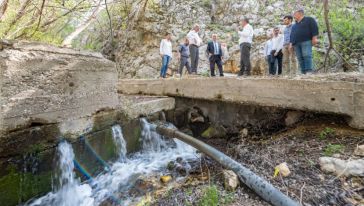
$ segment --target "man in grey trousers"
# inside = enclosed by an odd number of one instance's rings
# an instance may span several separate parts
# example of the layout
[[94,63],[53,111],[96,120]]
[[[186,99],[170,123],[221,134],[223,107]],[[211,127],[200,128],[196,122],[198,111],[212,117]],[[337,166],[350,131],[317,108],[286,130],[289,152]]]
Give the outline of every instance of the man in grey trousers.
[[240,66],[240,71],[238,75],[239,76],[245,75],[248,76],[251,74],[250,49],[251,50],[252,43],[254,32],[253,27],[249,24],[249,20],[248,18],[244,18],[241,22],[241,27],[242,25],[243,29],[241,32],[238,27],[237,30],[239,37],[239,41],[241,57]]
[[198,63],[199,59],[199,48],[202,42],[201,37],[200,39],[198,32],[200,31],[200,27],[197,23],[193,28],[187,35],[188,41],[189,39],[190,47],[189,45],[190,50],[191,64],[192,74],[197,74]]
[[189,75],[190,73],[191,75],[190,57],[189,44],[189,40],[186,38],[184,43],[180,45],[178,50],[179,54],[178,58],[180,59],[180,63],[179,72],[181,78],[183,74],[183,68],[186,67]]

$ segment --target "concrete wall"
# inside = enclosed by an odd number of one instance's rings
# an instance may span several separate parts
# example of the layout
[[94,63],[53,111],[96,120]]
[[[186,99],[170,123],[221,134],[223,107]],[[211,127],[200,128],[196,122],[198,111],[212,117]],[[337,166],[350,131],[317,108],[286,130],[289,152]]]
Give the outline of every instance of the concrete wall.
[[175,102],[173,98],[138,97],[132,96],[126,97],[118,94],[116,87],[118,79],[115,63],[103,58],[100,54],[55,47],[42,44],[27,42],[15,42],[0,51],[0,173],[0,201],[7,205],[16,205],[26,201],[31,198],[43,194],[51,189],[51,182],[53,173],[54,149],[59,140],[64,137],[73,143],[77,159],[83,163],[92,174],[97,173],[100,165],[94,164],[96,159],[91,156],[82,144],[78,144],[80,135],[85,137],[100,156],[107,161],[115,158],[115,148],[113,144],[111,126],[117,124],[122,125],[124,137],[126,139],[128,152],[133,152],[139,149],[141,129],[137,118],[141,115],[148,115],[164,110],[174,109]]
[[118,92],[125,94],[137,94],[160,95],[174,96],[210,100],[216,100],[272,107],[284,108],[296,110],[312,111],[324,113],[331,113],[350,116],[349,122],[352,127],[364,129],[364,75],[354,74],[343,75],[339,74],[338,76],[312,76],[305,78],[297,77],[296,79],[276,78],[202,78],[176,79],[152,80],[119,80]]
[[[0,51],[1,103],[1,122],[0,129],[2,133],[9,131],[18,130],[35,124],[39,125],[46,124],[65,123],[60,127],[64,131],[68,130],[69,125],[74,125],[73,120],[88,117],[100,110],[113,109],[117,107],[119,102],[116,93],[117,72],[114,63],[104,58],[98,53],[83,52],[26,42],[20,42],[15,44],[10,48]],[[86,118],[81,123],[88,127],[92,127],[91,121]],[[68,125],[67,121],[72,122]]]

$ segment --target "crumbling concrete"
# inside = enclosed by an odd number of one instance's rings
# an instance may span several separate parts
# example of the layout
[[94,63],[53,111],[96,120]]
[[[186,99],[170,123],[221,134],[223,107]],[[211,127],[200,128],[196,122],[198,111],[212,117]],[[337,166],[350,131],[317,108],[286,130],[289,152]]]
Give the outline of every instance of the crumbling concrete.
[[355,128],[364,129],[364,74],[338,74],[335,76],[329,75],[298,77],[293,79],[283,78],[270,78],[266,77],[256,78],[252,77],[246,78],[201,78],[179,79],[129,80],[120,80],[118,86],[118,93],[129,94],[167,95],[173,97],[185,97],[197,99],[214,100],[233,102],[237,103],[282,108],[297,110],[336,114],[348,116],[349,124]]
[[[117,74],[115,64],[96,53],[83,52],[59,48],[47,45],[24,42],[14,43],[13,47],[0,52],[1,86],[1,124],[0,129],[3,133],[7,131],[18,130],[35,124],[39,125],[60,123],[77,119],[88,116],[101,110],[117,108],[119,101],[115,94],[116,90]],[[66,125],[62,126],[67,131]]]
[[42,148],[48,147],[56,142],[59,137],[76,138],[85,133],[96,132],[108,129],[115,124],[122,124],[141,115],[149,115],[159,111],[173,109],[175,103],[173,98],[148,98],[126,97],[118,95],[116,87],[118,82],[118,77],[115,63],[103,58],[101,54],[56,47],[43,44],[28,42],[15,42],[10,44],[4,49],[0,51],[0,84],[1,88],[0,99],[1,106],[0,119],[0,146],[0,157],[21,154],[26,151],[28,146],[35,144],[42,145]]

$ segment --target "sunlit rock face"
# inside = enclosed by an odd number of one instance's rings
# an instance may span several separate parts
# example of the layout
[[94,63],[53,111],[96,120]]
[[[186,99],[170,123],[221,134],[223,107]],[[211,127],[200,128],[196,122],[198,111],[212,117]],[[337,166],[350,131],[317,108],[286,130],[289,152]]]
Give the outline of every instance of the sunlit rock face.
[[[203,40],[203,44],[200,48],[200,56],[199,73],[206,73],[209,67],[208,60],[206,53],[206,45],[213,33],[218,34],[220,41],[225,42],[228,46],[231,61],[226,66],[226,71],[237,71],[240,64],[240,54],[236,29],[239,24],[239,20],[245,17],[250,18],[255,34],[251,57],[253,74],[258,75],[266,74],[267,66],[263,54],[264,43],[267,39],[267,32],[275,26],[279,26],[283,28],[282,23],[282,17],[291,13],[298,5],[281,1],[276,1],[271,4],[267,1],[209,0],[202,1],[194,0],[187,1],[178,0],[156,0],[153,5],[148,7],[145,12],[137,22],[133,30],[126,33],[120,33],[118,38],[119,46],[114,52],[120,78],[154,78],[159,76],[159,72],[161,65],[161,59],[159,55],[159,44],[165,33],[170,31],[173,35],[173,48],[175,57],[170,64],[170,69],[177,71],[179,63],[177,59],[177,46],[182,43],[186,35],[197,22],[201,27],[200,36]],[[307,4],[305,8],[307,11],[311,5]],[[127,38],[127,43],[124,43],[124,39]],[[312,4],[316,3],[312,0]]]

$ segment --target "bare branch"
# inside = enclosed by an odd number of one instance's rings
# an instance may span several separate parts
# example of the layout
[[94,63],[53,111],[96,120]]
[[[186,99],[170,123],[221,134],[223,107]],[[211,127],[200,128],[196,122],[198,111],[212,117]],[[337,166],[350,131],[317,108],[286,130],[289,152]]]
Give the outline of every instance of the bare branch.
[[1,21],[8,7],[8,0],[5,0],[1,3],[0,8],[0,21]]
[[22,4],[18,12],[17,13],[16,17],[13,19],[9,25],[10,25],[8,29],[4,32],[4,36],[6,36],[8,33],[17,22],[23,17],[26,12],[25,11],[31,1],[32,0],[25,0]]

